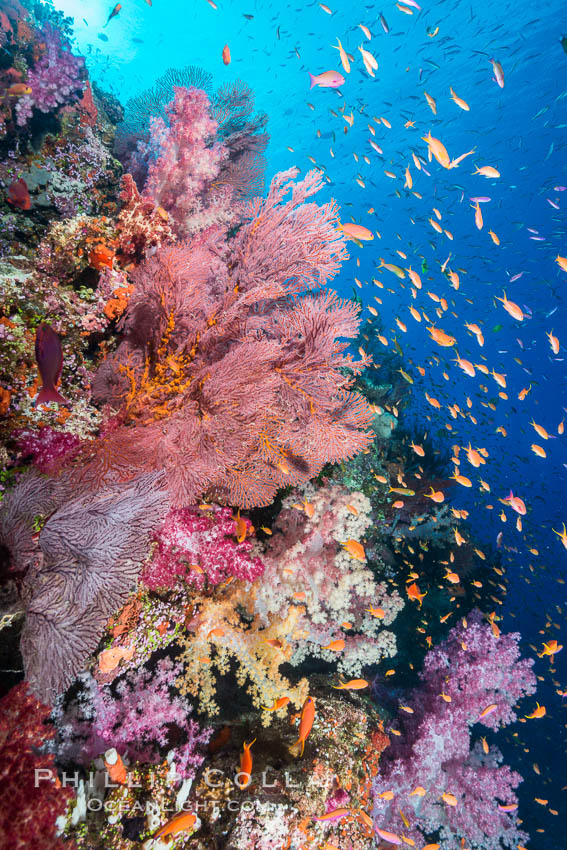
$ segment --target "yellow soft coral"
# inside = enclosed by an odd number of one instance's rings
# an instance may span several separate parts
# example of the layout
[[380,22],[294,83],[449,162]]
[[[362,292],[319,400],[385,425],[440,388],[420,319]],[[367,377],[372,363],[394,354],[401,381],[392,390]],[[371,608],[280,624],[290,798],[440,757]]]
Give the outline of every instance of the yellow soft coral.
[[[243,621],[238,611],[248,606],[251,596],[239,585],[220,598],[198,597],[192,601],[192,610],[197,612],[188,624],[188,635],[179,642],[185,649],[182,659],[185,665],[184,675],[177,683],[182,693],[198,698],[200,710],[212,715],[217,714],[219,709],[215,699],[216,684],[215,673],[226,674],[229,670],[231,656],[237,661],[236,677],[239,684],[247,688],[255,708],[270,707],[279,697],[286,696],[299,710],[308,694],[308,681],[304,677],[294,687],[279,671],[279,666],[290,658],[292,649],[287,640],[296,637],[298,623],[305,610],[299,606],[291,606],[284,620],[278,617],[264,629],[258,616],[249,624]],[[283,708],[278,712],[263,711],[262,724],[268,727],[274,714],[283,714]]]

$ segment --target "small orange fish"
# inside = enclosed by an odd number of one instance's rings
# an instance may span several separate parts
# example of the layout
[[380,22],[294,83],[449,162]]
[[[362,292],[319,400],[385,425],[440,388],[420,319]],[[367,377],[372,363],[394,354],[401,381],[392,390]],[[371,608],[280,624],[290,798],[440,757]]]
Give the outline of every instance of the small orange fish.
[[406,588],[407,593],[410,600],[417,600],[419,603],[419,607],[421,608],[423,600],[427,594],[427,592],[422,594],[417,584],[414,582]]
[[323,815],[319,816],[314,816],[313,819],[320,822],[323,821],[334,820],[338,820],[348,815],[351,813],[349,808],[339,807],[328,812]]
[[410,796],[414,796],[414,795],[422,797],[423,796],[427,793],[426,788],[425,790],[422,786],[418,786],[408,795]]
[[452,793],[445,792],[441,795],[441,799],[448,805],[453,807],[457,806],[458,801],[456,797]]
[[251,782],[251,774],[253,762],[253,758],[250,751],[251,747],[255,742],[256,738],[249,743],[243,742],[243,751],[240,757],[240,769],[236,779],[237,784],[241,790],[245,789]]
[[357,541],[350,539],[341,544],[350,555],[354,558],[363,562],[366,558],[364,547]]
[[511,315],[511,317],[518,321],[524,321],[525,316],[521,308],[515,303],[507,299],[506,293],[504,290],[503,297],[504,298],[496,297],[496,300],[501,301],[505,310]]
[[558,354],[560,349],[560,345],[559,340],[556,336],[553,335],[553,331],[549,331],[546,335],[548,338],[551,347],[554,354]]
[[231,56],[230,49],[228,44],[225,44],[222,51],[222,57],[224,65],[227,66],[231,63]]
[[529,715],[525,715],[526,719],[538,719],[544,717],[546,714],[546,710],[545,706],[541,706],[537,701],[536,703],[537,708]]
[[307,517],[311,519],[314,515],[315,511],[315,506],[311,503],[305,500],[304,504],[303,505],[303,509]]
[[299,736],[297,742],[288,748],[290,753],[294,756],[303,756],[305,742],[310,733],[315,717],[315,700],[311,697],[307,697],[302,708],[299,730]]
[[368,682],[363,679],[354,679],[344,683],[341,682],[339,686],[331,686],[335,689],[354,690],[360,690],[368,687]]
[[25,83],[15,83],[10,85],[6,92],[7,96],[21,96],[31,94],[32,90],[30,86]]
[[322,648],[334,652],[339,652],[343,651],[345,647],[345,643],[344,639],[338,639],[330,642],[327,646],[323,646]]
[[402,844],[402,839],[396,834],[386,830],[384,830],[376,826],[375,825],[375,830],[379,837],[385,841],[397,845]]
[[424,494],[425,498],[429,498],[436,503],[440,503],[444,502],[445,497],[443,491],[435,491],[433,487],[431,487],[431,494]]
[[171,819],[153,835],[153,840],[157,840],[169,835],[174,835],[182,831],[190,829],[196,825],[197,821],[197,815],[191,812],[182,812]]
[[114,7],[110,13],[108,18],[104,26],[105,27],[107,26],[110,21],[111,20],[116,16],[118,15],[122,7],[121,3],[117,3]]
[[273,707],[262,706],[263,709],[270,712],[277,711],[282,708],[290,702],[290,697],[284,696],[274,700]]
[[245,520],[240,516],[240,509],[237,509],[237,515],[233,518],[235,521],[235,532],[238,544],[244,541],[246,537],[247,532],[247,528]]
[[432,326],[427,327],[432,339],[438,344],[443,347],[449,347],[455,345],[456,339],[443,331]]
[[543,643],[543,649],[539,656],[540,658],[546,656],[552,657],[563,649],[563,645],[558,644],[557,640],[552,640]]
[[499,707],[498,706],[497,704],[490,704],[482,710],[480,714],[478,719],[482,719],[489,715],[490,714]]

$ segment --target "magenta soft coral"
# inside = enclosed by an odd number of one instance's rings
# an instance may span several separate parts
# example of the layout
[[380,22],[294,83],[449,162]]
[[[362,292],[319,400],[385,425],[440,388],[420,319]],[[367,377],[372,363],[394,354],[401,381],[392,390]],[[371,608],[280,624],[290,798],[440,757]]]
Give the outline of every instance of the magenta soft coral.
[[0,846],[15,850],[32,850],[40,847],[44,850],[55,850],[72,847],[74,843],[65,842],[56,835],[56,819],[65,813],[68,804],[74,795],[72,788],[61,786],[54,765],[54,756],[40,754],[37,749],[54,735],[54,729],[44,724],[50,710],[30,694],[26,682],[21,682],[0,700],[0,786],[2,790],[0,812]]
[[65,462],[70,461],[80,448],[81,442],[80,438],[68,432],[57,431],[49,426],[45,426],[36,431],[22,430],[16,434],[18,451],[25,457],[31,456],[34,464],[41,473],[48,474],[55,474]]
[[[405,834],[419,843],[439,831],[446,850],[459,850],[461,838],[484,850],[516,846],[528,837],[518,829],[514,809],[505,813],[500,806],[517,806],[514,790],[521,781],[521,776],[500,763],[502,756],[496,747],[490,747],[486,753],[478,742],[471,751],[471,728],[477,723],[494,730],[515,720],[514,706],[518,699],[536,691],[531,659],[520,659],[518,633],[496,637],[477,611],[450,631],[448,638],[427,656],[421,676],[422,684],[403,701],[411,706],[413,714],[400,712],[398,725],[402,727],[402,735],[394,738],[384,757],[374,784],[375,822],[380,828]],[[444,792],[452,794],[457,802],[454,807],[440,799]],[[408,815],[412,824],[409,830],[403,825],[400,809]],[[419,785],[426,790],[425,796],[413,793]],[[394,791],[391,800],[381,796],[386,791]],[[482,718],[481,713],[490,706],[496,706]]]
[[[251,555],[252,542],[248,539],[236,542],[236,523],[231,509],[215,507],[206,512],[198,508],[177,509],[170,511],[155,538],[157,545],[152,557],[142,571],[142,580],[149,589],[172,588],[181,578],[202,590],[206,583],[216,585],[230,577],[252,582],[263,573],[264,567],[259,558]],[[249,530],[251,525],[248,519],[241,518]]]

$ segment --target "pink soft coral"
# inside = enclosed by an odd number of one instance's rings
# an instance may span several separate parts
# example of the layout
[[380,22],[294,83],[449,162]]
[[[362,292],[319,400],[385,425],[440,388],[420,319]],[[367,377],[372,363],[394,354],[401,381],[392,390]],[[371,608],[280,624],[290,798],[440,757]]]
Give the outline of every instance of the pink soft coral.
[[228,159],[228,150],[220,141],[215,141],[218,124],[210,115],[210,103],[206,92],[196,88],[174,87],[175,99],[165,107],[168,123],[161,118],[151,118],[151,134],[147,152],[150,162],[144,193],[170,215],[178,235],[185,236],[213,223],[217,224],[221,222],[227,227],[231,224],[234,214],[230,207],[232,193],[228,187],[214,187],[214,181],[219,175],[223,161]]

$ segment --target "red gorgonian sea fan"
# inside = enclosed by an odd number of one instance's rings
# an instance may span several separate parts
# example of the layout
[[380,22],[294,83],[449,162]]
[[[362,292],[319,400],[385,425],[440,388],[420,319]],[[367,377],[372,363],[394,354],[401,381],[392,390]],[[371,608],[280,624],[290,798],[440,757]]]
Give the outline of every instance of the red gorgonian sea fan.
[[135,288],[123,321],[124,338],[115,354],[102,364],[93,386],[95,399],[112,403],[119,413],[113,425],[76,470],[81,477],[99,487],[101,479],[126,480],[136,472],[164,470],[173,506],[193,504],[200,496],[243,507],[269,505],[280,487],[304,483],[317,474],[325,463],[347,459],[370,445],[372,412],[365,398],[350,389],[354,379],[370,362],[366,356],[355,362],[342,338],[355,338],[359,323],[359,306],[331,291],[295,296],[323,285],[336,274],[347,255],[344,237],[338,229],[338,208],[333,201],[322,206],[304,201],[323,187],[322,176],[314,170],[296,183],[297,168],[275,176],[266,199],[256,199],[248,205],[245,223],[231,241],[213,227],[184,244],[167,247],[141,265],[132,276]]

